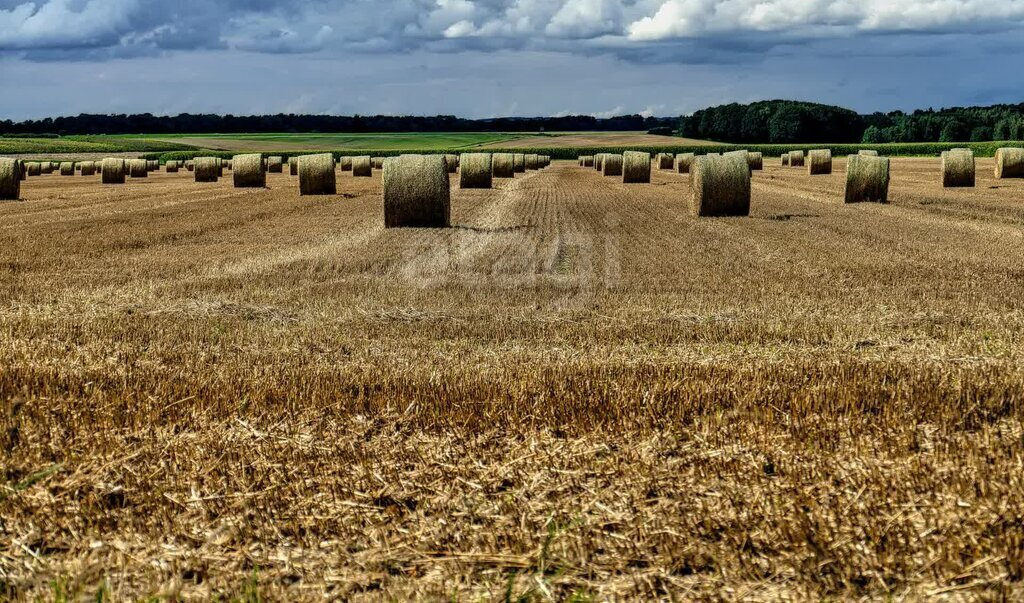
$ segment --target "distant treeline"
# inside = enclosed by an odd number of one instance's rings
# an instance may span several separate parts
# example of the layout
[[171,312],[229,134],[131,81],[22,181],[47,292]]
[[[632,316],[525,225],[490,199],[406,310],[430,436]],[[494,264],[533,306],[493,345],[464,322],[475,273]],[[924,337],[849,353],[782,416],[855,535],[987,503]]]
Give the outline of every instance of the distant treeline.
[[83,135],[104,134],[268,133],[368,132],[528,132],[551,131],[637,131],[676,125],[676,118],[661,118],[630,115],[601,119],[589,116],[574,116],[539,118],[501,118],[474,120],[448,116],[344,116],[280,114],[276,115],[244,116],[204,114],[182,114],[175,116],[156,116],[151,114],[123,115],[82,114],[77,116],[21,121],[0,121],[0,135],[35,134]]
[[678,131],[684,137],[732,143],[811,143],[815,142],[852,143],[977,142],[999,140],[1024,140],[1024,104],[918,110],[908,114],[901,111],[863,115],[841,107],[794,101],[774,100],[743,104],[728,104],[701,110],[680,119]]

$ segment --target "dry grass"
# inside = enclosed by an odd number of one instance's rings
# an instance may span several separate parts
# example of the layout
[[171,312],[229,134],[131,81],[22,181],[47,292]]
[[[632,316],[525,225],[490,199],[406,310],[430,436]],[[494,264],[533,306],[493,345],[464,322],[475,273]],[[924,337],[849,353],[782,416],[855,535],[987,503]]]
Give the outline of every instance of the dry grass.
[[834,175],[812,177],[772,162],[754,176],[750,218],[696,219],[686,209],[690,176],[655,170],[651,185],[626,185],[566,162],[478,191],[453,187],[450,230],[383,229],[380,176],[338,179],[345,197],[299,197],[288,175],[269,174],[266,189],[234,189],[228,180],[198,186],[185,174],[157,174],[116,187],[55,176],[31,177],[21,189],[25,202],[0,204],[0,468],[0,599],[93,598],[103,588],[113,600],[167,599],[364,600],[547,598],[719,600],[907,599],[1021,600],[1024,553],[1024,353],[1022,180],[994,180],[992,159],[980,159],[976,189],[942,189],[936,160],[894,160],[890,204],[842,204],[846,158],[837,158]]

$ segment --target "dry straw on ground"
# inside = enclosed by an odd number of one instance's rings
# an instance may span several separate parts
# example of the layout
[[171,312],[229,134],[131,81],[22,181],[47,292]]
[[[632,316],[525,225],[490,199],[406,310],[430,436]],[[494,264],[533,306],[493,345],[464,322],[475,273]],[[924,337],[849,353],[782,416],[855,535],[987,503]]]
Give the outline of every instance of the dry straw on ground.
[[80,164],[82,176],[94,176],[96,172],[96,161],[85,161]]
[[59,174],[62,176],[75,176],[75,166],[74,162],[61,162],[59,165]]
[[449,177],[444,157],[440,155],[404,155],[385,159],[382,178],[385,227],[422,227],[441,228],[450,226],[450,198]]
[[351,158],[352,164],[352,172],[354,177],[372,177],[372,160],[370,156],[356,156]]
[[805,154],[803,150],[796,150],[789,153],[789,165],[792,167],[804,167],[805,163]]
[[127,166],[125,160],[118,158],[104,158],[101,164],[101,182],[104,184],[124,184],[126,177]]
[[1010,147],[997,149],[996,156],[995,176],[997,179],[1012,178],[1024,178],[1024,148]]
[[809,175],[827,175],[832,173],[833,165],[831,150],[826,149],[810,150],[807,156],[807,169]]
[[890,162],[888,158],[865,156],[859,155],[850,155],[848,159],[845,198],[845,203],[870,202],[887,203],[890,178]]
[[266,186],[266,173],[261,155],[257,153],[251,154],[234,155],[232,160],[233,170],[233,184],[235,188],[262,188]]
[[673,170],[675,167],[674,162],[674,158],[673,154],[669,153],[659,153],[657,158],[659,169],[664,170]]
[[204,183],[217,182],[221,172],[220,158],[212,157],[198,157],[194,159],[194,181],[198,183]]
[[517,173],[522,173],[526,171],[526,162],[524,153],[515,153],[514,156],[514,171]]
[[968,187],[974,187],[976,179],[976,168],[974,155],[972,150],[964,148],[958,148],[941,152],[941,163],[943,187],[949,188]]
[[492,156],[492,174],[494,178],[513,178],[515,173],[514,170],[514,155],[510,153],[494,153]]
[[678,173],[685,174],[690,173],[692,165],[695,159],[695,153],[683,153],[678,155],[677,160],[677,167]]
[[333,195],[337,193],[337,185],[336,164],[332,153],[328,153],[301,156],[298,163],[299,195]]
[[651,160],[649,152],[631,151],[627,151],[623,153],[623,183],[649,183],[651,179]]
[[0,200],[17,200],[20,198],[22,174],[21,175],[22,167],[20,161],[12,158],[0,158]]
[[492,155],[489,153],[465,153],[460,155],[460,188],[466,189],[473,188],[492,188]]
[[747,156],[729,153],[721,157],[699,157],[694,163],[691,176],[692,199],[691,206],[694,215],[703,217],[716,216],[747,216],[750,212],[751,190],[751,173]]
[[623,169],[623,156],[618,154],[606,154],[602,163],[602,172],[604,176],[621,176]]

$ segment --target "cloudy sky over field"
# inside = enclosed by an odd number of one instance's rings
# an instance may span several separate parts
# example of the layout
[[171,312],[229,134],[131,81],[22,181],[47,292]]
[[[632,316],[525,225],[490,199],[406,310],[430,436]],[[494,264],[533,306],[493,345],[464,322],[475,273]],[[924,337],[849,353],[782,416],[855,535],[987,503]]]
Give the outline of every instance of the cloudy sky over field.
[[1024,101],[1024,0],[219,0],[0,0],[0,118],[16,119],[83,112],[214,112],[242,114],[279,112],[455,114],[465,116],[650,113],[671,116],[722,102],[788,98],[834,103],[865,111]]

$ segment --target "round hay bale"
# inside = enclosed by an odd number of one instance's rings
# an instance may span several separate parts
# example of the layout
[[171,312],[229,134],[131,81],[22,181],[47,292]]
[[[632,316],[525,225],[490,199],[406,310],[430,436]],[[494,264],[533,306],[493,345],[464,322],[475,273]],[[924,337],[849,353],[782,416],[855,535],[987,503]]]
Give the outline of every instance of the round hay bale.
[[459,159],[458,155],[452,154],[445,154],[444,156],[446,164],[446,167],[449,173],[455,173],[459,166]]
[[76,172],[80,172],[81,170],[81,162],[75,162],[74,164],[75,168],[74,168]]
[[217,182],[221,172],[221,167],[219,162],[219,158],[211,157],[198,157],[194,159],[194,181],[200,183]]
[[235,155],[232,160],[233,170],[233,184],[235,188],[264,188],[266,185],[266,172],[263,165],[262,156],[257,153],[253,154],[249,154]]
[[525,154],[521,153],[515,153],[514,156],[513,166],[516,173],[524,173],[526,170],[526,163]]
[[282,173],[283,169],[283,160],[281,156],[271,156],[267,158],[267,172],[272,173]]
[[382,177],[385,223],[385,228],[404,227],[442,228],[450,226],[450,191],[447,164],[442,155],[403,155],[384,160]]
[[337,187],[334,157],[331,153],[315,154],[299,157],[298,172],[300,195],[333,195],[337,193]]
[[[297,157],[289,157],[288,162],[288,171],[290,176],[297,176],[298,172],[298,168]],[[349,158],[348,165],[351,171],[351,161]],[[342,171],[344,171],[344,165],[342,165]]]
[[695,159],[695,153],[684,153],[677,156],[677,169],[679,174],[689,174],[693,163]]
[[789,153],[785,153],[781,155],[781,163],[783,167],[789,166]]
[[602,174],[605,176],[621,176],[623,169],[623,156],[616,154],[606,154],[603,159],[602,164]]
[[20,160],[8,158],[0,158],[0,200],[18,200],[20,197],[20,191],[22,176],[22,165]]
[[460,156],[459,162],[460,164],[460,188],[466,189],[473,188],[492,188],[492,155],[489,153],[465,153]]
[[159,160],[147,160],[147,171],[153,172],[154,171],[159,171]]
[[384,157],[371,157],[372,169],[381,170],[383,167]]
[[340,171],[345,172],[353,172],[353,156],[341,156],[337,161]]
[[593,156],[593,168],[600,173],[603,169],[603,161],[606,153],[599,153]]
[[130,178],[148,178],[149,164],[146,160],[140,159],[129,159],[127,163],[127,167]]
[[789,163],[791,167],[804,167],[805,163],[805,155],[804,151],[800,150],[798,151],[791,151],[789,154]]
[[995,156],[996,161],[995,172],[996,179],[1015,178],[1024,178],[1024,148],[1013,148],[1008,147],[998,149]]
[[879,156],[879,154],[877,150],[860,150],[859,149],[858,154],[864,156],[870,156],[875,157]]
[[739,150],[735,151],[732,151],[722,154],[723,157],[737,157],[741,158],[743,162],[749,164],[749,152],[745,150]]
[[81,176],[94,176],[96,172],[96,161],[86,161],[81,163]]
[[61,162],[59,168],[59,174],[62,176],[75,176],[75,166],[73,162]]
[[659,169],[664,170],[673,170],[675,167],[674,163],[675,163],[674,155],[670,153],[659,153],[657,158]]
[[942,163],[943,187],[974,187],[976,179],[976,166],[973,152],[969,149],[951,149],[941,153]]
[[697,158],[691,167],[692,211],[697,216],[748,216],[750,211],[751,189],[751,172],[747,156],[739,153],[728,153],[722,156],[706,156]]
[[368,156],[358,156],[352,158],[352,169],[354,177],[372,177],[372,159]]
[[594,167],[594,156],[582,156],[581,158],[583,167]]
[[494,153],[492,156],[492,174],[494,178],[514,178],[514,154],[508,153]]
[[41,174],[52,174],[54,170],[54,166],[52,162],[41,162]]
[[874,201],[887,204],[890,175],[890,164],[888,158],[858,155],[848,156],[847,177],[845,195],[845,202],[850,203]]
[[759,171],[763,170],[763,154],[760,152],[750,152],[748,155],[748,159],[750,167],[752,171]]
[[542,155],[541,158],[541,167],[544,168],[549,167],[551,162],[551,157],[547,155]]
[[536,170],[540,169],[539,159],[539,155],[535,154],[526,154],[524,158],[525,163],[525,167],[527,171]]
[[104,184],[121,184],[125,183],[127,166],[125,160],[118,158],[104,158],[101,163],[101,182]]
[[179,165],[178,161],[170,160],[165,163],[165,173],[177,173],[179,170]]
[[194,162],[194,160],[186,160],[184,165],[187,171],[194,171],[195,167]]
[[41,164],[38,162],[28,162],[26,166],[27,175],[31,177],[37,176],[41,175]]
[[831,150],[825,149],[820,150],[812,150],[808,153],[806,163],[809,175],[827,175],[832,173],[832,166],[833,164]]
[[630,151],[623,152],[623,183],[650,183],[651,175],[651,157],[648,152]]

